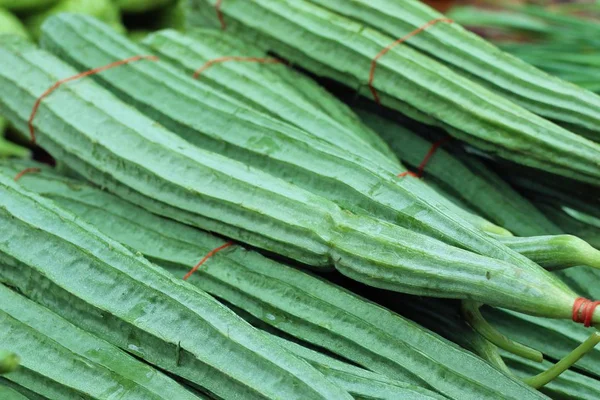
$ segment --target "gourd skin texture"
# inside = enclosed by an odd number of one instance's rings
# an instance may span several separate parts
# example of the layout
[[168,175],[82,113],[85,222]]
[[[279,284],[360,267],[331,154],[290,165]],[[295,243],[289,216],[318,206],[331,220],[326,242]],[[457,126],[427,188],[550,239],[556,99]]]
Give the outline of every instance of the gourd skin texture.
[[351,393],[355,399],[398,400],[396,399],[417,400],[433,399],[442,400],[446,398],[429,391],[397,381],[392,380],[382,375],[371,372],[340,361],[277,336],[269,335],[282,347],[307,361],[339,385]]
[[[43,102],[34,121],[40,142],[51,154],[88,179],[152,211],[315,266],[333,266],[348,276],[373,286],[420,295],[468,298],[525,312],[559,318],[570,318],[572,305],[576,296],[570,289],[524,257],[514,253],[519,266],[458,249],[383,221],[343,211],[331,202],[231,159],[194,147],[127,106],[89,80],[81,80],[71,85],[65,85]],[[19,130],[26,131],[26,123],[36,98],[60,78],[77,75],[74,70],[48,54],[29,46],[16,51],[11,44],[0,50],[5,66],[0,72],[0,85],[3,93],[12,93],[0,98],[0,112],[8,117]]]
[[[250,107],[264,113],[271,115],[296,126],[344,150],[360,148],[362,156],[378,163],[383,156],[395,162],[395,166],[399,171],[403,168],[397,161],[394,155],[382,139],[363,124],[349,108],[310,79],[283,64],[276,65],[272,64],[262,65],[242,61],[220,63],[202,72],[198,79],[212,87],[217,91],[226,93]],[[248,42],[220,30],[210,29],[196,29],[185,35],[172,30],[155,32],[142,43],[147,46],[160,57],[183,69],[190,75],[208,62],[222,57],[233,56],[269,58],[264,51]]]
[[[256,167],[293,183],[330,200],[355,213],[373,215],[411,230],[484,255],[505,260],[518,265],[532,264],[449,211],[440,196],[433,197],[434,192],[416,179],[396,179],[397,167],[384,159],[377,165],[357,155],[357,150],[349,154],[315,139],[304,132],[266,117],[205,86],[202,82],[194,82],[188,77],[161,62],[131,64],[94,77],[126,101],[133,104],[155,120],[201,148],[216,152]],[[144,49],[109,31],[105,26],[83,16],[63,15],[48,20],[44,27],[43,44],[47,48],[84,69],[140,54]]]
[[[432,388],[452,398],[460,399],[501,398],[525,399],[538,397],[537,393],[519,382],[511,380],[478,359],[405,319],[338,287],[294,269],[267,259],[254,252],[235,247],[218,252],[190,278],[190,282],[218,297],[245,310],[266,323],[297,337],[323,347],[362,366],[394,379]],[[73,211],[80,219],[91,223],[104,233],[140,252],[177,276],[181,276],[211,250],[222,245],[223,240],[181,224],[155,216],[140,208],[83,183],[55,175],[45,169],[42,173],[26,175],[18,182],[26,188],[36,192]],[[10,176],[27,165],[23,163],[1,163],[0,175]]]
[[[555,121],[569,123],[595,132],[595,141],[600,142],[600,97],[589,91],[550,75],[511,55],[502,51],[476,34],[469,32],[458,24],[447,24],[443,23],[410,39],[409,45],[439,60],[460,73],[464,74],[534,113]],[[307,0],[313,3],[328,8],[395,37],[401,37],[430,21],[444,16],[417,0]]]
[[[455,73],[445,66],[407,46],[397,46],[379,59],[374,85],[382,99],[382,103],[414,117],[416,108],[454,136],[484,150],[519,163],[595,184],[600,182],[600,146],[539,117],[476,83]],[[252,1],[229,0],[219,7],[225,17],[228,32],[256,40],[263,47],[272,50],[281,56],[319,75],[336,79],[351,87],[362,86],[361,93],[371,96],[367,83],[372,58],[396,39],[367,28],[362,25],[302,0],[260,0]],[[218,26],[213,2],[208,0],[196,0],[200,20],[211,26]]]
[[[331,398],[350,399],[346,392],[331,384],[318,372],[271,342],[205,293],[163,271],[54,205],[50,202],[20,188],[9,178],[2,176],[0,180],[0,226],[4,234],[0,242],[0,280],[17,288],[28,297],[52,310],[79,327],[95,334],[111,343],[205,388],[216,395],[225,398],[239,396],[249,399],[327,399]],[[61,264],[55,264],[58,256]]]
[[[7,394],[6,400],[48,400],[48,398],[37,394],[3,377],[0,377],[0,394],[5,395],[5,393],[1,390],[7,390],[10,396]],[[9,397],[11,396],[17,396],[15,397]],[[4,399],[4,397],[1,398]]]
[[193,400],[198,398],[166,376],[87,332],[77,328],[50,311],[5,287],[0,284],[0,339],[4,343],[9,343],[22,357],[21,367],[15,372],[8,374],[6,378],[41,395],[49,397],[74,398],[80,396],[98,399],[108,399],[116,395],[123,399],[172,399]]
[[3,386],[1,380],[0,383],[0,397],[4,400],[30,400],[22,394],[15,390],[6,386]]
[[[445,150],[452,143],[448,143],[437,149],[434,156],[430,159],[426,167],[427,179],[434,179],[456,194],[472,208],[489,219],[519,236],[529,236],[559,233],[561,231],[553,224],[529,202],[497,177],[492,180],[489,175],[494,173],[490,171],[484,171],[485,177],[478,174],[485,167],[481,166],[474,171],[460,159],[452,154],[452,150]],[[400,160],[413,167],[418,166],[431,148],[433,143],[397,123],[367,111],[354,108],[357,113],[365,123],[379,133],[390,145]]]

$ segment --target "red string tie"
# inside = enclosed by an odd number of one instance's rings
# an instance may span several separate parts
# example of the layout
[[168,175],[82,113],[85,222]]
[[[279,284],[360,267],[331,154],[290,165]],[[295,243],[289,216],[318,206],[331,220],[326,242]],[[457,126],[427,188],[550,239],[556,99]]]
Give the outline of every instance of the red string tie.
[[595,310],[598,305],[600,305],[600,301],[592,301],[581,297],[576,299],[573,305],[572,316],[573,321],[577,323],[583,323],[585,327],[590,327],[592,324],[593,315]]
[[157,61],[159,57],[148,55],[141,55],[114,62],[104,66],[92,69],[58,81],[38,97],[33,107],[28,123],[32,143],[35,144],[36,140],[33,123],[34,118],[40,106],[41,101],[62,85],[68,82],[76,80],[85,77],[119,66],[143,59],[149,59],[147,60]]
[[429,162],[439,147],[440,147],[452,139],[451,137],[446,137],[432,144],[428,152],[425,156],[423,160],[418,167],[418,172],[416,173],[409,171],[404,172],[397,175],[399,177],[403,177],[408,175],[413,177],[420,178],[423,176],[426,167]]
[[222,0],[217,0],[215,4],[215,8],[221,27],[222,30],[226,30],[226,25],[223,14],[221,10]]
[[224,244],[223,245],[212,250],[197,264],[185,275],[183,279],[186,280],[195,272],[210,258],[220,251],[224,249],[233,245],[235,244],[231,241]]
[[32,173],[37,173],[41,172],[41,169],[36,167],[28,167],[30,168],[26,168],[20,172],[14,177],[14,181],[16,182],[21,179],[24,175]]
[[368,85],[373,97],[377,104],[381,104],[379,96],[377,91],[373,85],[377,63],[378,59],[382,57],[394,47],[406,41],[416,35],[422,32],[428,28],[440,22],[454,23],[452,19],[446,18],[438,18],[428,22],[424,25],[418,28],[404,36],[398,39],[383,49],[375,56],[371,62]]
[[215,64],[234,61],[237,62],[249,62],[265,64],[280,64],[285,63],[284,61],[276,58],[249,57],[234,56],[227,56],[214,59],[208,61],[193,73],[193,78],[196,79],[206,70]]

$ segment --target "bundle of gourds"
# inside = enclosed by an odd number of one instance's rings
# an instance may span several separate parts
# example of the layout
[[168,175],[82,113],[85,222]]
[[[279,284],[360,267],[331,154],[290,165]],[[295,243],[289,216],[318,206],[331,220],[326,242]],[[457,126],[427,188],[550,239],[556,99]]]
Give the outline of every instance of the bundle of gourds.
[[0,398],[183,399],[490,399],[599,398],[600,390],[599,310],[600,244],[600,96],[548,74],[502,51],[416,0],[184,0],[172,5],[180,17],[177,29],[158,30],[136,43],[107,23],[83,14],[61,13],[44,19],[38,45],[17,35],[0,35],[0,115],[56,160],[55,168],[22,158],[0,160],[0,350]]

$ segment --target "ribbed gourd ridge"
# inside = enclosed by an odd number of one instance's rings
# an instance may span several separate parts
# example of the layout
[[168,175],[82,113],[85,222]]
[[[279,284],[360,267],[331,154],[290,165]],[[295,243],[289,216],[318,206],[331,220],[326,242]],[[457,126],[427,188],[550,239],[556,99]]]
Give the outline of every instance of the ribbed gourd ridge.
[[31,392],[24,388],[0,376],[0,397],[5,400],[45,400],[39,396],[35,397],[35,393]]
[[51,398],[59,398],[63,399],[80,397],[98,399],[106,399],[116,396],[123,399],[177,399],[188,400],[199,399],[170,378],[93,335],[76,327],[57,315],[11,290],[4,285],[0,285],[0,340],[4,343],[10,343],[11,349],[20,355],[21,365],[15,372],[8,374],[6,378],[38,394]]
[[[493,181],[489,179],[489,174],[496,174],[488,170],[484,171],[485,177],[480,175],[485,166],[481,165],[479,169],[473,170],[459,158],[454,156],[452,150],[446,150],[446,146],[451,146],[451,142],[437,149],[434,156],[426,166],[426,172],[428,179],[433,179],[450,192],[460,197],[467,205],[497,224],[520,236],[525,236],[549,234],[560,232],[558,228],[551,222],[527,200],[498,177]],[[354,109],[364,122],[382,136],[401,160],[414,168],[418,166],[431,148],[432,142],[397,123],[362,109]]]
[[[563,284],[524,257],[506,250],[513,263],[486,257],[460,249],[380,220],[343,211],[333,203],[272,176],[225,157],[195,147],[124,104],[90,80],[80,80],[75,84],[63,86],[42,103],[34,122],[39,141],[51,154],[88,179],[152,211],[315,266],[333,266],[350,277],[373,286],[415,294],[445,297],[472,298],[490,304],[541,315],[569,318],[576,295]],[[19,130],[26,131],[26,123],[36,98],[60,78],[76,75],[76,71],[45,52],[31,47],[17,51],[9,45],[0,50],[5,68],[0,70],[0,86],[9,96],[0,96],[0,110]]]
[[32,400],[31,398],[25,397],[25,395],[15,389],[8,387],[8,385],[4,385],[3,382],[4,384],[3,378],[0,378],[0,397],[1,395],[4,400]]
[[[395,161],[395,157],[383,140],[365,126],[348,107],[313,81],[284,64],[272,64],[262,65],[254,62],[231,61],[213,64],[199,75],[198,79],[220,92],[224,92],[252,108],[281,119],[343,149],[353,146],[361,148],[363,157],[368,158],[376,162],[383,156]],[[142,43],[164,59],[182,68],[191,75],[210,62],[225,57],[233,56],[272,59],[260,48],[222,31],[213,29],[195,29],[186,36],[174,30],[159,31],[149,35]]]
[[[394,379],[435,389],[447,396],[458,399],[503,398],[537,398],[538,394],[520,383],[510,379],[475,357],[412,322],[331,284],[238,247],[225,250],[215,255],[190,277],[190,282],[242,309],[268,324],[299,338],[325,348],[364,367]],[[52,200],[62,207],[72,210],[79,218],[92,224],[106,234],[134,249],[178,276],[183,276],[186,271],[211,250],[222,245],[223,240],[176,222],[156,216],[140,208],[83,183],[55,175],[45,170],[40,174],[26,175],[19,181],[24,187]],[[0,175],[14,175],[24,164],[5,164],[0,164]]]
[[57,313],[72,323],[149,362],[185,378],[221,397],[241,396],[250,399],[278,398],[303,399],[351,398],[346,392],[330,383],[317,371],[271,342],[204,292],[170,275],[73,216],[44,199],[19,187],[12,179],[1,176],[0,181],[0,225],[4,234],[0,245],[1,279],[30,298]]
[[355,398],[364,399],[394,400],[399,399],[418,400],[423,399],[448,399],[430,391],[414,386],[406,384],[346,363],[307,348],[277,336],[270,335],[279,345],[299,357],[304,359],[339,385],[351,393]]
[[[593,93],[540,70],[514,56],[507,53],[475,34],[468,31],[458,24],[442,24],[411,39],[408,44],[436,59],[460,73],[464,74],[535,113],[551,120],[575,125],[595,132],[595,141],[600,142],[600,97]],[[434,19],[444,16],[418,0],[307,0],[313,3],[335,11],[394,37],[401,37]]]
[[[377,72],[373,85],[379,93],[383,104],[395,107],[398,99],[435,119],[453,135],[482,149],[519,163],[596,184],[600,181],[600,146],[537,116],[503,97],[464,77],[416,50],[406,46],[396,46],[378,60]],[[352,87],[362,87],[361,93],[371,97],[367,84],[372,59],[396,39],[303,0],[263,0],[249,1],[229,0],[221,4],[220,11],[226,18],[228,32],[256,40],[258,44],[317,74],[335,79]],[[218,27],[212,0],[194,0],[199,14],[197,20]],[[390,97],[396,100],[391,103],[386,101]]]
[[[357,213],[374,215],[411,230],[484,255],[509,261],[518,265],[529,262],[447,210],[447,202],[417,179],[396,179],[396,167],[384,158],[377,165],[361,157],[357,148],[351,153],[327,144],[291,126],[264,116],[250,109],[243,109],[225,95],[194,81],[169,65],[160,62],[134,63],[94,77],[124,100],[134,105],[156,121],[199,147],[225,155],[289,181]],[[133,56],[144,50],[101,24],[83,16],[63,15],[49,20],[44,27],[43,46],[82,68],[89,68]],[[67,35],[70,41],[59,40]]]

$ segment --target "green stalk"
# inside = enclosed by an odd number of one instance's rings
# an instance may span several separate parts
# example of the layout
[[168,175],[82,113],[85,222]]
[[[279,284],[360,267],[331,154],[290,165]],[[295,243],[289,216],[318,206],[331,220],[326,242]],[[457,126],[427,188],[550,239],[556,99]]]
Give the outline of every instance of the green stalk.
[[563,269],[581,265],[590,267],[600,269],[600,251],[578,237],[571,235],[556,235],[552,236],[537,236],[524,238],[522,237],[498,236],[497,239],[512,249],[522,254],[549,270]]
[[490,342],[500,348],[506,351],[533,361],[539,362],[543,362],[543,356],[541,352],[514,341],[502,334],[495,328],[487,322],[478,309],[482,306],[472,301],[463,301],[461,307],[462,315],[472,328]]
[[[543,387],[538,389],[552,399],[562,399],[597,400],[600,396],[600,382],[596,379],[574,370],[569,369]],[[503,352],[502,355],[512,372],[522,379],[526,379],[532,376],[540,373],[552,367],[552,363],[548,361],[541,363],[537,363]]]
[[537,375],[523,380],[531,386],[537,389],[542,387],[558,377],[561,374],[568,369],[586,354],[594,348],[600,341],[600,332],[593,332],[588,339],[553,366],[547,370]]

